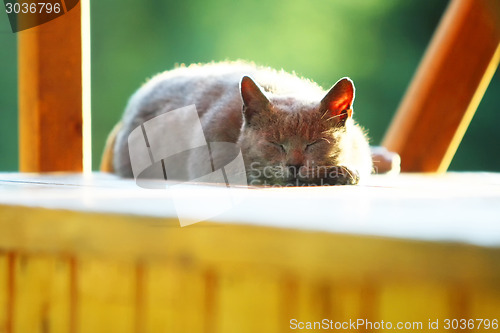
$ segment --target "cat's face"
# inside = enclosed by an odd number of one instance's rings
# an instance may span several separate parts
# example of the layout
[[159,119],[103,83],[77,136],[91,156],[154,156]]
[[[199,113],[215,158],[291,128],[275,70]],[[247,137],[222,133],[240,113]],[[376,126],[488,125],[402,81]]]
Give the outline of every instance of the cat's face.
[[354,88],[350,79],[342,79],[333,87],[321,101],[304,103],[293,98],[267,97],[256,83],[248,77],[243,77],[241,84],[243,104],[244,123],[239,141],[245,162],[249,185],[287,185],[291,186],[312,185],[355,184],[358,180],[358,174],[348,166],[343,152],[350,143],[347,133],[352,125],[351,108],[354,97]]

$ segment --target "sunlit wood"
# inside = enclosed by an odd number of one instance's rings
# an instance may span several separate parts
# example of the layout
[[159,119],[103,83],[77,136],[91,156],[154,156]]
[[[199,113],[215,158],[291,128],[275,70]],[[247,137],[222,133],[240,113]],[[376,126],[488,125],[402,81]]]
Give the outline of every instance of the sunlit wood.
[[401,158],[401,170],[409,172],[444,172],[448,167],[490,81],[499,63],[500,57],[500,2],[493,0],[452,0],[442,19],[436,32],[383,141],[385,147],[400,154]]
[[[83,129],[86,125],[86,147],[90,138],[89,128],[90,110],[89,94],[90,80],[89,51],[88,0],[78,5],[64,15],[47,23],[18,33],[19,93],[19,112],[20,170],[28,172],[63,171],[82,171],[84,167]],[[89,160],[88,148],[86,150],[85,163],[88,170]],[[82,123],[85,117],[86,123]]]

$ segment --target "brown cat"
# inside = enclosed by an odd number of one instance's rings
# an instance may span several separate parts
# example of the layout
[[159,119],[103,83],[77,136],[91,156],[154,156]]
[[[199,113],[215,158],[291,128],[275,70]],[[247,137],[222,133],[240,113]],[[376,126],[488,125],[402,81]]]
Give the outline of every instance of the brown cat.
[[[356,184],[372,172],[372,159],[367,139],[362,130],[352,119],[352,106],[355,95],[354,85],[349,78],[340,79],[327,93],[313,82],[288,73],[241,62],[224,62],[178,68],[155,76],[140,88],[131,98],[125,111],[114,145],[113,168],[117,174],[126,177],[133,177],[128,144],[129,137],[132,131],[151,119],[167,112],[194,104],[207,142],[233,142],[242,151],[248,185],[319,185]],[[190,180],[196,178],[197,152],[193,150],[187,154],[181,167],[185,170],[184,174],[177,172],[179,180]]]

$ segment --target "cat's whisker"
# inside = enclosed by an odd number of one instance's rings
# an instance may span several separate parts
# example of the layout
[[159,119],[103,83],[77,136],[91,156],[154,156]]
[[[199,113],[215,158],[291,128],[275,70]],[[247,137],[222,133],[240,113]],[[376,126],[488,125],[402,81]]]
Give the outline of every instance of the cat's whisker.
[[355,170],[350,170],[349,168],[345,167],[342,168],[347,172],[349,176],[350,184],[356,184],[359,180],[359,175],[357,171]]
[[344,168],[344,169],[348,174],[351,179],[353,179],[354,178],[349,169],[348,168]]
[[331,117],[325,120],[328,121],[329,121],[333,119],[344,115],[341,114],[340,115],[336,115]]
[[331,142],[327,139],[323,137],[323,138],[320,139],[323,140],[327,142],[329,144],[331,144]]

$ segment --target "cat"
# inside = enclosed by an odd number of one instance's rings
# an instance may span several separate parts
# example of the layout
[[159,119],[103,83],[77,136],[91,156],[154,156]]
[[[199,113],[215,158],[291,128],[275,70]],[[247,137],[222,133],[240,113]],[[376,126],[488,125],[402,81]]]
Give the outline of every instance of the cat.
[[[222,62],[184,66],[158,74],[147,82],[130,98],[117,132],[112,161],[114,172],[123,177],[133,177],[128,145],[128,137],[133,130],[147,121],[166,112],[192,105],[196,107],[207,142],[233,142],[241,151],[246,171],[246,178],[249,185],[268,185],[291,186],[314,185],[355,185],[372,173],[372,158],[368,141],[363,129],[352,119],[355,90],[353,82],[346,77],[339,80],[326,92],[314,82],[289,73],[244,62]],[[193,149],[182,166],[186,174],[178,180],[190,180],[196,177],[194,169],[199,162]]]

